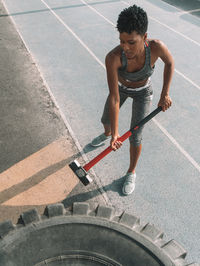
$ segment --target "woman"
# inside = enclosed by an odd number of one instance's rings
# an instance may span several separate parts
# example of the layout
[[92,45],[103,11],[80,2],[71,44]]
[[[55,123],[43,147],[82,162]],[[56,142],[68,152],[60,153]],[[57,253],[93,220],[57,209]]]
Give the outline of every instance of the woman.
[[[104,127],[104,133],[94,139],[91,143],[92,146],[99,146],[107,139],[111,137],[110,145],[114,151],[121,147],[122,143],[118,140],[119,136],[118,131],[118,123],[119,109],[128,97],[133,98],[132,111],[131,127],[149,114],[153,92],[150,78],[154,71],[155,62],[160,58],[164,62],[163,85],[158,106],[161,106],[164,112],[171,106],[172,102],[169,94],[169,90],[174,68],[174,62],[171,54],[165,44],[159,40],[151,39],[147,39],[147,34],[148,20],[146,12],[140,7],[134,5],[123,10],[119,15],[117,23],[117,28],[119,32],[120,45],[116,47],[108,53],[105,60],[107,73],[107,78],[109,90],[109,95],[107,99],[101,121]],[[130,164],[127,172],[124,177],[125,181],[122,188],[123,194],[128,195],[134,192],[136,175],[135,170],[142,148],[142,128],[130,137]]]

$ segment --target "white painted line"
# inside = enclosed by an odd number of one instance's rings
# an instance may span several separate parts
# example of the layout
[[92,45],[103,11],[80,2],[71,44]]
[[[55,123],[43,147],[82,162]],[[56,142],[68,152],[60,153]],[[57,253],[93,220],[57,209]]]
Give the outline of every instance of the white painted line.
[[[200,173],[200,167],[196,161],[184,150],[181,146],[168,132],[156,119],[153,120],[155,123],[159,128],[170,140],[179,150],[190,162]],[[67,28],[67,30],[71,32],[72,34],[83,46],[92,56],[105,70],[105,66],[96,56],[83,41],[79,38],[67,24],[43,1],[45,0],[41,0],[47,7],[56,17],[63,25],[63,26]],[[52,96],[55,100],[56,103],[56,100],[52,93]],[[66,121],[66,119],[63,113],[63,117]],[[80,0],[83,2],[84,4],[84,0]],[[71,128],[69,124],[67,125]]]
[[197,84],[187,77],[182,73],[176,69],[175,68],[175,72],[181,76],[195,87],[199,90],[200,90],[200,86],[197,85]]
[[96,13],[100,16],[110,24],[114,26],[115,26],[111,21],[104,16],[94,8],[90,5],[85,2],[84,0],[80,0],[84,5],[85,3],[85,7],[86,6]]
[[100,65],[104,67],[104,65],[96,56],[88,47],[81,39],[77,36],[65,22],[58,16],[44,0],[41,0],[41,1],[49,10],[58,20],[74,37],[78,40],[81,44],[92,56]]
[[156,19],[150,16],[148,17],[153,20],[163,26],[174,32],[179,35],[188,40],[192,42],[198,46],[200,46],[200,42],[199,44],[198,42],[194,40],[182,33],[163,23]]
[[200,165],[189,155],[190,154],[186,152],[182,147],[169,133],[155,118],[152,119],[154,122],[160,129],[170,140],[177,148],[190,162],[200,173]]
[[[199,46],[200,46],[200,43],[199,43],[196,41],[192,39],[184,34],[183,34],[180,32],[165,24],[154,18],[150,16],[148,16],[148,17],[156,22],[161,25],[165,27],[179,35],[188,40]],[[128,6],[130,5],[126,2],[124,1],[120,1],[123,3]]]
[[[183,11],[181,9],[179,14],[181,15],[188,14],[192,15],[190,14],[194,12],[199,12],[200,10],[200,9],[194,9],[193,10]],[[198,16],[197,18],[199,19]]]

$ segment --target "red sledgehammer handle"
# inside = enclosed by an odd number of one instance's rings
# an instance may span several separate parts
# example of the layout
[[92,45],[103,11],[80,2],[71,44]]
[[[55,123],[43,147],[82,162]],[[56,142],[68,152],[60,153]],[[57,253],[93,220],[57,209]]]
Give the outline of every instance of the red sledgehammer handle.
[[[120,137],[119,138],[118,140],[122,142],[126,140],[129,137],[138,129],[146,123],[162,110],[162,109],[163,108],[159,107],[156,109],[147,116],[136,125]],[[110,146],[108,147],[83,167],[84,168],[86,172],[91,168],[98,162],[113,150],[112,149]]]
[[[84,166],[83,167],[86,171],[86,172],[91,168],[99,161],[112,151],[112,148],[109,146],[103,151],[87,164]],[[122,142],[128,138],[128,137],[132,135],[132,133],[130,130],[128,131],[118,139],[118,140]]]

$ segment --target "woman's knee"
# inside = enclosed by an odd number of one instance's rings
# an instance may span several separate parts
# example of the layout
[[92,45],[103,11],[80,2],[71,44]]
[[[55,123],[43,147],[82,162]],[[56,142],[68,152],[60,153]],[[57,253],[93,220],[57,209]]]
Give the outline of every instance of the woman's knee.
[[138,134],[134,134],[129,137],[129,141],[132,146],[136,147],[141,145],[142,141],[142,132],[139,132],[139,134],[137,133]]

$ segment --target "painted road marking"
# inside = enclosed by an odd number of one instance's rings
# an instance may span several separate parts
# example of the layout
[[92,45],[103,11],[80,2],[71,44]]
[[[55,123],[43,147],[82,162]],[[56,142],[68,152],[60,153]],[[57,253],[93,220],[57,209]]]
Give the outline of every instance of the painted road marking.
[[[199,9],[196,9],[185,11],[180,10],[180,15],[188,14],[193,13],[199,12],[200,11],[200,7]],[[199,19],[199,17],[196,18]]]
[[[198,163],[193,159],[177,141],[173,141],[171,140],[175,140],[167,130],[156,120],[154,120],[154,122],[156,121],[156,123],[155,123],[163,133],[164,134],[166,135],[175,146],[187,159],[200,173],[200,167]],[[73,31],[58,15],[54,12],[48,4],[46,4],[44,0],[41,0],[45,5],[52,13],[73,36],[78,40],[81,44],[92,56],[105,70],[105,66],[90,49]],[[86,2],[84,0],[80,0],[84,3]],[[162,127],[165,130],[161,130]],[[112,22],[109,23],[113,24]],[[87,4],[86,4],[87,6],[89,5]],[[183,73],[182,75],[184,76]],[[187,80],[189,81],[188,78]],[[198,85],[197,87],[199,87]],[[108,19],[107,20],[108,22]]]
[[74,174],[68,166],[69,161],[73,155],[73,150],[70,150],[69,145],[67,142],[66,138],[62,137],[54,142],[16,164],[0,174],[0,204],[8,206],[40,205],[52,204],[61,201],[67,197],[67,196],[79,182],[78,178]]
[[40,1],[49,9],[49,10],[58,20],[74,37],[78,40],[81,44],[92,56],[100,65],[104,67],[104,65],[96,56],[83,41],[79,38],[67,24],[55,13],[47,3],[43,0]]
[[153,120],[154,122],[159,128],[170,140],[177,148],[181,153],[185,155],[185,156],[198,171],[200,172],[200,165],[198,165],[198,164],[182,147],[168,132],[154,117]]

